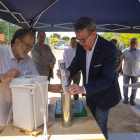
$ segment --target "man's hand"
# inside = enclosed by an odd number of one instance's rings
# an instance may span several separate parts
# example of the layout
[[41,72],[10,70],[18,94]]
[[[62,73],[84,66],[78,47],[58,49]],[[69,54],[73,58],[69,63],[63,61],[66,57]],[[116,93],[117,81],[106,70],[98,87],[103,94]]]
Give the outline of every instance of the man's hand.
[[[60,80],[61,78],[61,73],[59,69],[57,69],[57,71],[56,75],[57,75]],[[69,71],[67,69],[66,71],[66,77],[70,76],[69,75]]]
[[3,77],[1,79],[2,82],[9,81],[11,79],[13,79],[21,74],[21,72],[19,70],[15,69],[12,69],[8,70],[4,75],[3,73]]
[[84,86],[80,86],[76,84],[72,84],[74,85],[70,85],[70,86],[66,88],[66,92],[71,95],[78,94],[86,93],[85,92],[85,91],[83,87]]
[[117,67],[116,72],[119,70]]
[[61,88],[62,90],[61,85],[62,84],[56,84],[54,85],[50,84],[49,87],[49,91],[53,93],[61,93]]
[[120,74],[120,76],[123,76],[123,71],[121,71]]
[[48,65],[49,63],[49,68],[53,69],[55,64],[55,62],[49,62]]

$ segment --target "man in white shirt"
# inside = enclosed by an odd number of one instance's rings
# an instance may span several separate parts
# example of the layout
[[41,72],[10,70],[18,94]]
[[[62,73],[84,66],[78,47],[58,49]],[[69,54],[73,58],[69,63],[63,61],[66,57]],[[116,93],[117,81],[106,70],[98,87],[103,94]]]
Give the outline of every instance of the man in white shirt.
[[[13,38],[11,41],[11,45],[7,47],[0,47],[0,134],[4,128],[7,124],[7,121],[8,117],[12,104],[12,95],[10,87],[9,89],[9,84],[11,81],[11,79],[13,79],[18,76],[31,75],[38,75],[38,73],[35,67],[31,58],[27,55],[29,51],[31,51],[34,41],[34,36],[29,30],[25,29],[19,29],[14,33]],[[60,91],[61,87],[60,85],[49,85],[49,91],[58,93]]]
[[[64,51],[63,58],[65,61],[66,67],[67,69],[70,65],[72,61],[75,56],[76,52],[76,48],[77,44],[76,38],[72,37],[71,40],[70,44],[72,45]],[[75,83],[79,85],[80,80],[80,76],[81,72],[79,72],[79,73],[74,75],[73,77],[69,79],[69,81],[70,85],[73,80],[73,84],[75,84]],[[74,100],[78,100],[79,99],[79,95],[77,94],[74,95]]]
[[[129,84],[130,79],[131,79],[131,83],[136,83],[138,82],[140,67],[139,68],[140,58],[140,49],[136,48],[136,47],[138,43],[136,38],[132,38],[130,41],[130,48],[125,49],[123,52],[124,65],[123,68],[123,83],[125,84]],[[128,104],[128,87],[123,87],[123,91],[124,97],[125,98],[123,102],[124,104]],[[134,102],[137,90],[138,89],[132,89],[132,92],[130,98],[130,103],[131,105],[135,105],[135,102]]]
[[[79,41],[77,44],[76,54],[71,64],[67,69],[66,76],[70,78],[72,77],[81,70],[82,71],[83,79],[83,86],[80,86],[76,84],[70,85],[70,86],[66,88],[66,92],[71,95],[85,93],[86,95],[86,101],[88,106],[99,126],[102,132],[106,138],[106,140],[108,140],[108,134],[107,125],[108,117],[110,109],[111,108],[118,104],[121,99],[121,96],[118,82],[116,74],[116,57],[117,49],[115,45],[99,36],[96,31],[96,25],[94,20],[90,18],[86,17],[81,17],[74,25],[74,30],[76,34],[76,36]],[[59,70],[57,70],[57,74],[60,79],[61,74]]]
[[22,76],[27,74],[26,73],[35,75],[38,74],[37,70],[36,70],[34,65],[30,57],[27,55],[29,51],[31,51],[34,41],[34,36],[29,30],[25,29],[20,29],[16,31],[11,42],[11,45],[7,47],[0,47],[0,132],[7,124],[7,120],[12,104],[12,95],[10,87],[9,89],[9,84],[11,80],[18,76]]

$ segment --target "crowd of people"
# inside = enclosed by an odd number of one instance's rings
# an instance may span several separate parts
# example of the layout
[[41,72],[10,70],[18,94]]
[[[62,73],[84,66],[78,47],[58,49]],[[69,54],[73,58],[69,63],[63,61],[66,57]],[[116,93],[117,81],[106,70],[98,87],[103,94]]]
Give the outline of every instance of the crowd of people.
[[[108,117],[110,109],[119,103],[121,99],[121,95],[119,86],[118,81],[118,77],[123,74],[123,84],[129,84],[130,78],[132,83],[137,83],[138,81],[140,69],[139,67],[140,57],[140,51],[137,47],[138,42],[136,38],[132,38],[130,41],[130,47],[122,51],[117,48],[117,39],[112,39],[108,41],[98,35],[96,31],[96,25],[94,20],[90,18],[86,17],[81,17],[73,26],[76,36],[71,38],[70,47],[64,51],[63,58],[65,62],[66,75],[70,84],[73,80],[73,84],[66,88],[67,93],[74,96],[74,100],[79,100],[79,94],[84,94],[86,98],[87,105],[92,113],[106,139],[108,140],[108,132],[107,127]],[[11,45],[7,47],[1,47],[0,50],[0,133],[7,124],[7,120],[12,104],[12,97],[11,90],[9,86],[10,81],[16,77],[26,75],[27,70],[29,75],[42,75],[47,76],[50,82],[53,77],[53,70],[55,66],[56,59],[49,45],[44,44],[46,36],[45,31],[38,31],[37,38],[38,42],[34,45],[34,36],[29,30],[25,29],[20,29],[15,32],[11,41]],[[61,89],[61,84],[54,84],[56,85],[49,84],[49,91],[57,93],[60,93]],[[132,93],[130,97],[130,104],[135,106],[135,101],[136,93],[137,89],[132,89]],[[123,103],[128,105],[128,88],[124,86],[123,89],[124,100]],[[83,86],[78,85],[82,74],[83,78]],[[57,76],[61,78],[60,70],[57,70]],[[31,52],[32,59],[27,55],[30,50]],[[124,63],[122,68],[122,62]]]

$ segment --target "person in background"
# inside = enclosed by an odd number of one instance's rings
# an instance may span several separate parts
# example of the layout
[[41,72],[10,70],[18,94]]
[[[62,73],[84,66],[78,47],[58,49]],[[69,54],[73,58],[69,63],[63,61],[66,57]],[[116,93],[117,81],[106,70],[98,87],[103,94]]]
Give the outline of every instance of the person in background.
[[[77,42],[75,37],[72,37],[71,39],[71,43],[70,41],[71,46],[64,51],[63,58],[66,64],[66,68],[68,68],[70,65],[74,57],[75,57],[76,51]],[[69,81],[70,85],[73,80],[74,85],[75,83],[79,85],[80,81],[81,74],[80,70],[77,75],[76,73],[73,77],[69,79]],[[79,95],[77,94],[74,95],[74,100],[78,100],[79,99]]]
[[[0,133],[1,133],[7,124],[7,121],[8,117],[12,104],[12,95],[10,87],[9,89],[9,83],[12,81],[10,80],[15,78],[15,77],[27,75],[39,75],[30,56],[27,55],[29,51],[31,51],[34,41],[34,36],[29,30],[25,29],[20,29],[15,32],[11,41],[11,45],[7,47],[0,47]],[[61,85],[59,84],[57,85],[49,85],[49,91],[53,92],[60,93],[61,87]]]
[[40,75],[48,76],[48,80],[50,81],[50,78],[53,78],[53,71],[56,60],[56,59],[53,53],[52,52],[51,47],[45,44],[44,44],[46,37],[46,35],[44,31],[39,31],[37,37],[38,42],[34,45],[33,44],[33,49],[31,51],[32,58],[35,66]]
[[[140,69],[139,65],[140,61],[140,49],[137,48],[137,45],[138,43],[136,38],[131,38],[130,43],[130,47],[128,48],[123,51],[123,56],[124,64],[122,73],[123,75],[123,85],[128,84],[129,84],[130,79],[131,79],[131,83],[137,83],[138,81]],[[125,87],[123,86],[124,101],[123,102],[124,104],[128,104],[128,87]],[[132,92],[130,98],[130,103],[131,105],[135,105],[135,100],[134,102],[136,95],[137,89],[132,89]]]
[[[118,78],[121,71],[122,65],[122,60],[123,60],[122,56],[122,52],[118,49],[117,50],[116,63],[116,70],[117,76]],[[111,39],[110,42],[113,43],[117,48],[117,40],[115,39]]]

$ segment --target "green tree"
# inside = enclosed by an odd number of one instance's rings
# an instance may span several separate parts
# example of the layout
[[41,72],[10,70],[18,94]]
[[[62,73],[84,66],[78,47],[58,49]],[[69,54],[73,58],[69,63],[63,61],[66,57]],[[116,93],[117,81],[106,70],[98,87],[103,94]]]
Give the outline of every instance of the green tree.
[[60,39],[61,37],[61,35],[56,33],[54,33],[49,37],[52,37]]
[[51,44],[57,44],[57,46],[59,42],[58,38],[54,38],[50,37],[51,41]]
[[125,45],[129,45],[131,37],[132,38],[137,38],[137,40],[140,44],[140,34],[133,34],[123,33],[119,36],[118,37],[122,43],[127,44]]
[[106,32],[100,35],[100,37],[101,35],[104,39],[109,40],[113,38],[117,38],[115,37],[115,33],[108,33]]
[[71,39],[67,36],[65,36],[61,38],[62,40],[69,41]]
[[16,30],[18,30],[20,27],[10,23],[3,20],[0,20],[0,32],[1,34],[5,34],[5,39],[6,41],[10,41],[12,38],[12,37]]

